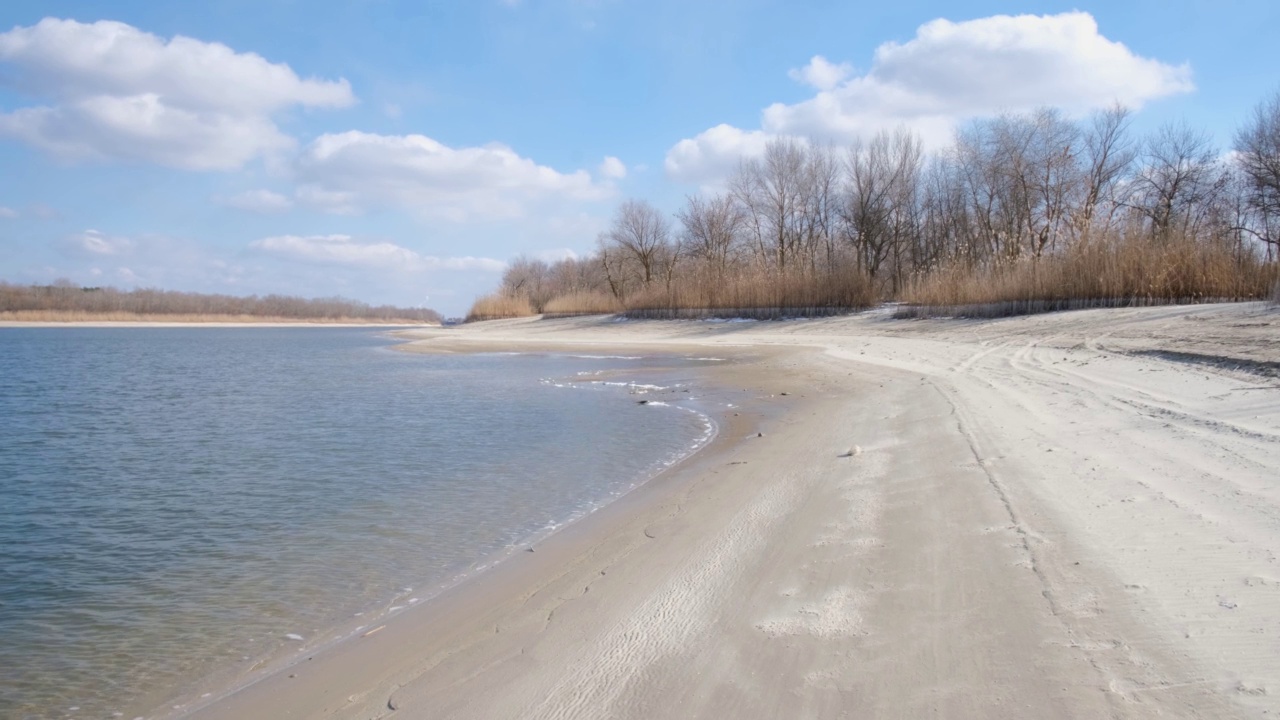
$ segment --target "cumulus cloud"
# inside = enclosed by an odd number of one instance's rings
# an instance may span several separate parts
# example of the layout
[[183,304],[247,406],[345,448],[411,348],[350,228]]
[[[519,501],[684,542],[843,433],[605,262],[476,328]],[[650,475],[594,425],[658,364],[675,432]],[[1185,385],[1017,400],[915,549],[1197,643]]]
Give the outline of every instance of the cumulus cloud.
[[814,55],[806,66],[790,70],[788,74],[793,80],[820,90],[830,90],[853,73],[853,67],[847,63],[833,64],[821,55]]
[[609,179],[624,179],[627,174],[627,166],[619,159],[612,156],[607,156],[602,162],[598,169],[599,176]]
[[237,194],[229,197],[216,197],[214,201],[229,207],[250,212],[265,214],[271,214],[285,212],[293,207],[293,201],[284,195],[265,189],[256,189]]
[[435,270],[476,270],[500,273],[507,266],[503,262],[489,258],[471,257],[439,257],[422,255],[410,249],[388,242],[361,242],[347,234],[304,236],[289,235],[268,237],[252,242],[249,246],[255,250],[282,258],[322,264],[333,264],[415,272]]
[[255,53],[238,53],[224,45],[177,36],[167,40],[120,22],[104,21],[90,23],[47,18],[32,26],[15,28],[0,35],[0,61],[18,70],[4,81],[15,90],[51,103],[0,114],[0,132],[69,160],[85,159],[139,161],[192,170],[226,170],[238,168],[257,157],[292,147],[294,142],[273,123],[272,115],[289,107],[348,107],[356,101],[346,80],[301,79],[287,64],[270,62]]
[[720,124],[703,132],[691,139],[681,140],[667,152],[665,163],[666,171],[673,179],[692,182],[709,182],[727,175],[736,167],[742,158],[757,156],[763,153],[765,146],[772,137],[769,133],[759,130],[745,131],[726,124]]
[[530,203],[551,199],[587,201],[605,198],[613,192],[609,186],[596,183],[584,169],[565,174],[521,156],[509,147],[497,143],[478,147],[452,148],[423,135],[382,135],[351,131],[343,133],[322,135],[304,149],[294,168],[303,192],[318,203],[326,202],[347,212],[368,206],[387,204],[413,210],[418,213],[460,221],[473,217],[520,217]]
[[875,52],[871,68],[865,74],[834,80],[842,69],[818,58],[792,75],[820,89],[814,97],[796,104],[776,103],[764,109],[759,131],[745,131],[721,125],[677,144],[667,153],[666,170],[673,179],[692,182],[712,179],[745,154],[759,151],[768,137],[784,135],[843,142],[903,125],[913,128],[931,146],[946,143],[958,122],[1004,111],[1024,111],[1048,104],[1077,114],[1118,102],[1135,109],[1154,99],[1194,90],[1190,66],[1169,64],[1136,55],[1124,45],[1102,36],[1093,17],[1081,11],[1048,16],[997,16],[963,22],[935,20],[920,26],[911,41],[883,43]]

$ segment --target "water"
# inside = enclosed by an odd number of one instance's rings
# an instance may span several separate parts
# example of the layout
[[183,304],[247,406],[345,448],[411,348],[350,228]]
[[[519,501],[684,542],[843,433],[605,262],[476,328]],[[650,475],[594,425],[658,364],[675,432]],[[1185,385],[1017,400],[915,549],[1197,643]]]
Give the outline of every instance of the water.
[[[709,438],[709,420],[673,400],[691,397],[675,388],[682,365],[656,359],[513,355],[452,356],[412,355],[387,349],[393,340],[363,329],[30,329],[0,329],[0,716],[8,718],[100,718],[143,715],[195,688],[242,678],[265,661],[330,641],[397,608],[417,603],[511,547],[597,507]],[[633,392],[668,402],[639,405]]]

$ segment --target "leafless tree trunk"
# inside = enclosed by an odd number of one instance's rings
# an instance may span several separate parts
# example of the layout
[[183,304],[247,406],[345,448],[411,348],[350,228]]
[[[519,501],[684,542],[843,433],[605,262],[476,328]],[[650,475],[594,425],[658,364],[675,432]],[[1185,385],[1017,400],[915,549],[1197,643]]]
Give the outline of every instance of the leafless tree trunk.
[[1280,90],[1267,100],[1255,107],[1253,115],[1248,122],[1237,131],[1235,138],[1236,161],[1248,184],[1247,194],[1251,217],[1249,222],[1241,225],[1265,244],[1268,260],[1280,249]]
[[1134,179],[1135,193],[1129,205],[1149,221],[1152,235],[1165,240],[1174,231],[1179,229],[1189,233],[1194,231],[1194,224],[1205,202],[1210,199],[1214,190],[1214,150],[1206,133],[1195,130],[1184,123],[1165,124],[1146,142],[1142,158],[1142,167]]
[[784,272],[801,236],[798,225],[801,218],[802,190],[806,160],[805,148],[794,139],[776,139],[768,142],[763,158],[744,161],[730,184],[731,191],[750,217],[750,225],[755,232],[757,245],[763,253],[771,255],[776,268]]
[[1095,115],[1088,130],[1084,135],[1084,147],[1086,172],[1084,197],[1077,213],[1075,229],[1079,237],[1086,239],[1092,234],[1100,207],[1105,207],[1107,213],[1102,225],[1103,230],[1110,228],[1118,201],[1114,194],[1118,182],[1122,180],[1132,165],[1137,154],[1133,143],[1128,136],[1130,121],[1128,109],[1118,104]]
[[646,201],[628,200],[621,205],[616,213],[611,228],[604,235],[605,243],[628,254],[639,266],[642,282],[647,286],[653,281],[658,259],[669,250],[669,223],[663,213]]
[[682,227],[681,236],[688,253],[711,268],[715,277],[723,277],[728,269],[730,258],[739,240],[746,218],[743,210],[733,197],[726,195],[717,195],[707,199],[695,195],[687,197],[685,206],[675,214]]

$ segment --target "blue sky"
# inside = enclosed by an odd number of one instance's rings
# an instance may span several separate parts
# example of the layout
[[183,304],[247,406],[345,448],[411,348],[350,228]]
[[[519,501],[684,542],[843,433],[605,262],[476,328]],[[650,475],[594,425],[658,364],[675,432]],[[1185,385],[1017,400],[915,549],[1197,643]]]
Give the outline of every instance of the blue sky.
[[382,0],[208,0],[201,3],[8,1],[0,9],[0,264],[0,279],[27,284],[67,277],[78,283],[249,294],[341,295],[375,303],[431,306],[453,315],[496,284],[504,262],[519,254],[552,258],[588,252],[621,199],[642,196],[670,210],[778,134],[842,142],[887,127],[908,124],[936,148],[966,119],[1049,104],[1080,114],[1117,100],[1134,107],[1139,131],[1179,117],[1210,132],[1223,150],[1254,104],[1280,89],[1280,54],[1269,32],[1280,24],[1280,4],[1270,0],[1077,3],[768,1],[482,0],[467,3]]

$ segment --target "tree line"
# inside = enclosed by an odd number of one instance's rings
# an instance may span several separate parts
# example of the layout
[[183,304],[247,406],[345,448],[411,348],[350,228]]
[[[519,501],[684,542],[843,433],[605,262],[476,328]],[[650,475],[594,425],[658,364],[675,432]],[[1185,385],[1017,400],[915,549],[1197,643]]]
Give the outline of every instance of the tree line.
[[0,313],[23,319],[62,319],[68,316],[125,317],[133,316],[146,317],[167,316],[188,319],[248,318],[317,321],[343,321],[437,323],[443,318],[434,310],[423,308],[401,308],[384,305],[375,306],[339,297],[310,299],[283,295],[249,296],[242,297],[149,289],[121,290],[109,287],[81,287],[67,280],[60,280],[50,285],[18,285],[0,281]]
[[761,156],[743,160],[719,192],[690,195],[671,218],[643,199],[621,204],[591,256],[548,263],[522,257],[511,263],[497,292],[476,302],[472,319],[518,314],[626,311],[636,315],[673,316],[718,310],[794,313],[847,310],[887,299],[935,305],[1032,300],[1143,302],[1258,298],[1272,291],[1280,258],[1280,94],[1258,105],[1236,133],[1230,153],[1223,154],[1207,133],[1182,122],[1171,122],[1142,137],[1133,131],[1131,113],[1119,105],[1076,120],[1052,108],[973,121],[958,130],[950,147],[927,153],[918,135],[904,128],[842,146],[782,137],[769,142]]

